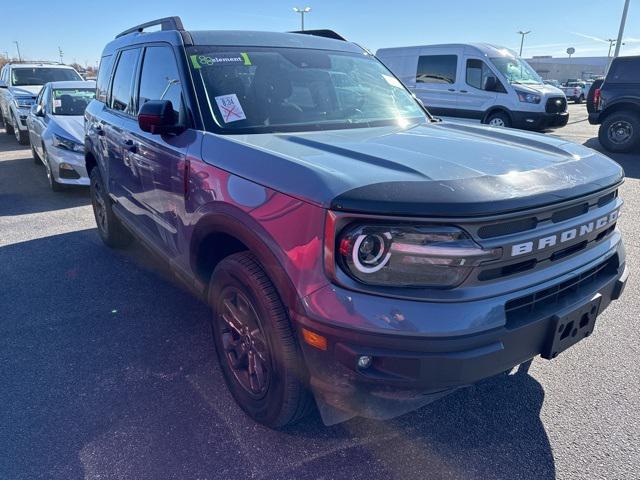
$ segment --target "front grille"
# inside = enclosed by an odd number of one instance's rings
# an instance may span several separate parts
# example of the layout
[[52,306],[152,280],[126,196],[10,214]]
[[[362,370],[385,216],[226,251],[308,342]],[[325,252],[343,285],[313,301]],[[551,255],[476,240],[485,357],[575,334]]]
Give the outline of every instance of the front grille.
[[557,223],[572,219],[584,214],[593,208],[599,208],[615,200],[618,194],[617,190],[603,195],[589,202],[585,202],[561,210],[549,211],[523,218],[520,218],[505,222],[483,226],[478,229],[478,236],[483,239],[486,239],[529,231],[536,229],[540,224],[546,221]]
[[552,97],[547,100],[545,107],[545,111],[548,113],[564,113],[567,108],[567,103],[565,97]]
[[609,259],[573,278],[552,287],[531,294],[508,301],[505,306],[505,311],[507,323],[507,327],[512,326],[533,317],[544,310],[559,303],[565,298],[581,291],[600,280],[610,277],[617,274],[619,266],[619,260],[616,254]]

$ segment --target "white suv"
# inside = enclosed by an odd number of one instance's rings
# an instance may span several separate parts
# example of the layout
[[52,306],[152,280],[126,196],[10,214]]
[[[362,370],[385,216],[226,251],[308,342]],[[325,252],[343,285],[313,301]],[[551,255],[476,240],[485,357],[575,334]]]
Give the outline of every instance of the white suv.
[[29,138],[26,120],[31,106],[43,85],[51,81],[82,80],[81,76],[71,67],[60,64],[38,63],[8,63],[0,71],[0,118],[4,124],[7,134],[15,134],[16,138],[20,144],[29,144]]

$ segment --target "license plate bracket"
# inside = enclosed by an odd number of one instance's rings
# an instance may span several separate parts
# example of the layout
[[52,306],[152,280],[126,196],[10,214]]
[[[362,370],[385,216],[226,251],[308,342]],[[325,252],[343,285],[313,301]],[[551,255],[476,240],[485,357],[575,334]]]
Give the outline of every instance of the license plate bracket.
[[541,357],[547,359],[552,359],[584,338],[590,335],[594,330],[596,318],[599,313],[602,300],[602,295],[598,292],[588,301],[578,307],[573,306],[552,316],[550,324],[551,329],[544,347],[541,353]]

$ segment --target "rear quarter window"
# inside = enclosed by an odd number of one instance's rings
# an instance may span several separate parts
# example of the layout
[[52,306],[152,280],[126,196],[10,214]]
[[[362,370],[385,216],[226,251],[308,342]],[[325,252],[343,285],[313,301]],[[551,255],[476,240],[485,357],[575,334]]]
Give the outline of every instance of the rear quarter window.
[[113,55],[107,55],[102,57],[99,67],[96,88],[96,99],[101,102],[106,103],[107,96],[108,92],[109,81],[110,81],[113,64]]
[[619,59],[614,62],[606,79],[608,83],[640,83],[640,58],[626,59]]

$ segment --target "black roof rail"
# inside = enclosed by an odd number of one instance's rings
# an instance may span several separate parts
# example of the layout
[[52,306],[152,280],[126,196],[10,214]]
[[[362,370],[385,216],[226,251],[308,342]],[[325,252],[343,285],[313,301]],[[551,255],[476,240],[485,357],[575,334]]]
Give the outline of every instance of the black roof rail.
[[332,30],[328,29],[321,29],[317,30],[290,31],[289,33],[303,34],[322,37],[327,38],[343,41],[348,41],[343,36]]
[[139,32],[137,33],[143,32],[147,28],[159,25],[161,31],[173,30],[180,31],[185,31],[180,17],[176,16],[172,16],[150,21],[136,26],[126,30],[117,35],[116,35],[115,39],[129,34]]

